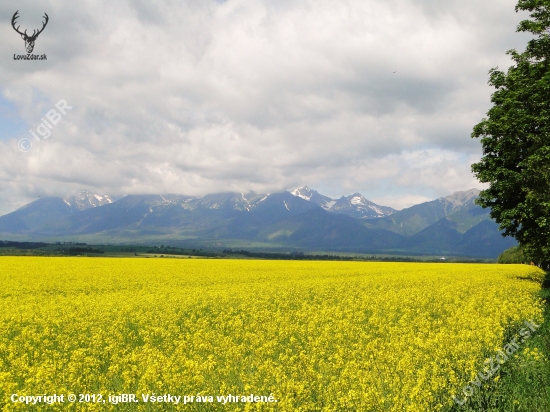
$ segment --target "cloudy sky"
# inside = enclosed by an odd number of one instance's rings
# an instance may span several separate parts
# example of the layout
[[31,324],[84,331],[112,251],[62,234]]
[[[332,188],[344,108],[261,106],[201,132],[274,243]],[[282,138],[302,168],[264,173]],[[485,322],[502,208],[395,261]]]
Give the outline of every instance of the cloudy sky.
[[[518,22],[527,16],[514,13],[515,0],[291,0],[117,0],[47,1],[2,0],[0,12],[0,214],[7,213],[43,195],[65,196],[86,189],[117,195],[136,193],[177,193],[195,195],[224,191],[274,192],[307,185],[333,197],[359,192],[377,203],[400,208],[481,185],[474,179],[469,166],[481,156],[480,141],[469,138],[472,128],[490,108],[491,88],[486,84],[490,67],[506,68],[511,63],[505,52],[512,48],[523,50],[529,36],[515,33]],[[41,27],[45,11],[50,21],[36,41],[33,54],[47,54],[47,61],[14,61],[14,55],[26,54],[24,42],[10,24],[16,9],[19,13],[18,25],[30,32]],[[41,119],[62,99],[71,107],[52,128],[50,138],[37,140],[45,130]]]

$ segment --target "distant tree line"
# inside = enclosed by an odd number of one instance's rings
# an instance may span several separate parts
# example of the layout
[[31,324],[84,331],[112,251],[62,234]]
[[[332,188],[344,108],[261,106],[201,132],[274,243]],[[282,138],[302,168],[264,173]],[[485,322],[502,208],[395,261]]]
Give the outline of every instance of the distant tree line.
[[5,241],[0,241],[0,247],[3,248],[29,249],[36,249],[48,246],[48,244],[47,243],[35,242],[25,242]]
[[222,253],[228,256],[243,256],[253,258],[267,259],[284,260],[319,260],[342,261],[380,261],[393,262],[397,261],[402,262],[419,262],[424,260],[407,257],[379,257],[375,255],[367,256],[346,256],[327,254],[306,254],[302,252],[276,253],[278,252],[253,252],[245,250],[240,250],[224,249]]
[[95,249],[91,247],[72,247],[74,248],[62,249],[61,248],[61,252],[71,255],[83,254],[84,253],[104,254],[104,251],[100,249]]

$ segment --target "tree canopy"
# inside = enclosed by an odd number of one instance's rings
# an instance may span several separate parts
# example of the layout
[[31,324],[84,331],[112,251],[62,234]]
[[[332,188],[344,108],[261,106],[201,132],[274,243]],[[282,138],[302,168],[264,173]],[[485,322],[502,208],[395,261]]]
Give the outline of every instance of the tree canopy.
[[511,49],[508,53],[514,62],[506,73],[495,68],[489,70],[489,84],[496,89],[491,98],[493,105],[483,120],[473,128],[472,137],[481,138],[483,156],[479,162],[472,165],[472,170],[480,182],[489,183],[489,188],[480,193],[478,204],[485,208],[491,208],[491,217],[495,219],[505,236],[513,236],[518,240],[527,258],[546,270],[550,268],[550,67],[550,0],[519,0],[515,11],[530,11],[530,18],[519,23],[517,32],[531,32],[535,37],[529,41],[523,54]]

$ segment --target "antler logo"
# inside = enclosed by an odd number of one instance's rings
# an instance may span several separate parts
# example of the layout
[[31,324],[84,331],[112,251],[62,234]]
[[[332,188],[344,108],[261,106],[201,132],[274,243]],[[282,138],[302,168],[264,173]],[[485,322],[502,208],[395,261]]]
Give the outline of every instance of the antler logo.
[[18,11],[12,16],[12,26],[17,33],[19,33],[25,42],[25,46],[28,54],[32,53],[34,48],[35,42],[39,34],[43,31],[47,24],[49,20],[48,14],[44,13],[45,22],[43,22],[43,27],[39,30],[33,30],[33,34],[31,36],[27,35],[27,30],[24,32],[19,31],[19,26],[15,27],[16,21],[18,17]]

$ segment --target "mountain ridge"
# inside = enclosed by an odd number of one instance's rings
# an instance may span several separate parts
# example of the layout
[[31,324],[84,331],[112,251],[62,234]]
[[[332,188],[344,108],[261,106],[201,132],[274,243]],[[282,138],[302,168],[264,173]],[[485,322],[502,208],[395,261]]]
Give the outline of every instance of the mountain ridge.
[[431,201],[421,203],[396,212],[389,216],[374,220],[368,220],[363,223],[369,227],[376,228],[381,228],[408,236],[414,235],[429,226],[444,218],[449,218],[457,223],[457,230],[462,234],[477,224],[484,220],[490,220],[489,211],[483,209],[474,202],[480,191],[477,189],[471,189],[466,191],[458,191],[448,196],[439,198]]
[[[515,242],[511,239],[502,239],[495,222],[491,220],[488,212],[475,204],[478,190],[462,191],[399,211],[391,210],[391,215],[366,218],[360,208],[373,205],[357,193],[334,200],[302,186],[300,193],[284,192],[267,194],[226,192],[198,197],[173,194],[149,195],[129,195],[117,200],[87,191],[73,198],[42,198],[0,218],[0,238],[17,236],[34,240],[69,239],[111,241],[122,242],[152,239],[210,243],[229,246],[234,244],[249,245],[261,244],[265,247],[369,253],[461,254],[494,257]],[[348,213],[339,213],[343,209]]]
[[338,199],[333,199],[327,196],[322,195],[306,186],[302,186],[290,192],[294,195],[317,204],[327,211],[340,214],[345,214],[353,217],[366,219],[371,218],[376,218],[388,216],[396,212],[392,207],[378,205],[370,201],[357,192],[348,196],[343,196]]

